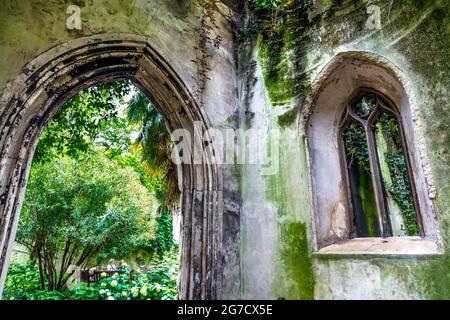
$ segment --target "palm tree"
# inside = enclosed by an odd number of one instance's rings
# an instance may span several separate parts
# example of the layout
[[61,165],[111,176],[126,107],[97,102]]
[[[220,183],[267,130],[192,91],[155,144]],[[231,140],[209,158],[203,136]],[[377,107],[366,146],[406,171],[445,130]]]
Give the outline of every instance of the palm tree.
[[127,113],[129,121],[136,124],[141,128],[137,138],[134,142],[135,149],[141,153],[143,161],[150,176],[157,179],[161,184],[161,188],[157,193],[157,197],[161,204],[161,209],[173,207],[178,201],[180,194],[178,187],[177,172],[176,166],[171,159],[172,143],[170,135],[165,124],[165,120],[143,93],[137,90],[136,93],[128,104]]

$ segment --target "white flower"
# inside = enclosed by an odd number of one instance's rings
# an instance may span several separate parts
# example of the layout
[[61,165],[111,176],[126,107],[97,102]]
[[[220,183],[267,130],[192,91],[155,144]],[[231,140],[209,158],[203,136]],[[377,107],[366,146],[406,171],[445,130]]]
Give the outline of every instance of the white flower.
[[106,272],[102,272],[100,276],[102,277],[100,278],[104,278],[108,276],[107,275]]
[[161,291],[161,287],[160,284],[157,283],[154,287],[158,293],[159,292]]
[[113,287],[116,287],[118,284],[119,283],[115,280],[114,279],[111,283],[112,288]]
[[114,273],[112,277],[114,278],[118,276],[119,275],[116,271],[116,273]]
[[122,293],[122,297],[124,297],[124,298],[128,296],[126,295],[128,295],[126,291],[123,291]]
[[104,291],[106,290],[102,289],[99,291],[100,295],[102,295],[106,292]]
[[108,285],[104,282],[102,282],[101,285],[102,287],[106,287]]
[[145,286],[141,288],[140,291],[141,295],[145,297],[146,295],[147,297],[147,286],[146,288]]
[[131,290],[132,293],[138,292],[140,290],[136,287],[132,287]]
[[108,296],[107,300],[115,300],[113,296]]

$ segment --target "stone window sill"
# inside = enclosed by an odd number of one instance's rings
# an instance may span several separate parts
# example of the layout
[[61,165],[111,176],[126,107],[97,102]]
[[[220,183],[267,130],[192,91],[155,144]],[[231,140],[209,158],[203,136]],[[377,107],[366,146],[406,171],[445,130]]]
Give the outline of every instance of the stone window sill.
[[368,257],[380,257],[401,258],[427,256],[425,257],[436,256],[440,256],[444,253],[437,242],[431,239],[416,237],[395,237],[391,238],[361,238],[353,239],[334,244],[323,248],[312,254],[316,257],[339,257],[343,258]]

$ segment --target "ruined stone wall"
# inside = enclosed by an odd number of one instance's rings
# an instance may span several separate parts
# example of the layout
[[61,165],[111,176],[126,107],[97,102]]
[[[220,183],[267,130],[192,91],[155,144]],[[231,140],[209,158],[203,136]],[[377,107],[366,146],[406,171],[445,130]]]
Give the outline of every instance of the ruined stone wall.
[[[228,7],[218,2],[214,10],[219,27],[214,31],[222,37],[219,47],[209,46],[209,73],[201,104],[213,127],[224,128],[259,129],[259,139],[271,149],[279,151],[279,157],[267,165],[255,164],[225,166],[223,172],[224,200],[223,204],[224,217],[223,235],[222,260],[224,271],[220,298],[271,299],[432,298],[450,298],[450,252],[447,248],[450,240],[449,136],[450,66],[450,8],[445,0],[421,1],[306,0],[303,13],[280,22],[270,42],[246,17],[235,26],[243,6],[234,4]],[[360,255],[340,256],[320,256],[313,253],[313,232],[310,178],[308,168],[307,139],[304,130],[300,130],[304,100],[317,76],[336,55],[347,51],[367,51],[381,56],[395,64],[404,74],[418,107],[416,123],[424,146],[422,150],[429,166],[424,168],[435,192],[432,201],[440,229],[445,253],[441,255],[400,257],[393,255],[370,256]],[[0,96],[7,90],[13,91],[12,82],[22,72],[26,64],[52,47],[83,36],[108,33],[144,34],[152,45],[168,62],[193,94],[197,89],[198,64],[191,62],[196,59],[200,8],[194,1],[184,0],[111,0],[42,1],[28,0],[2,0],[0,14]],[[71,3],[80,6],[83,25],[82,31],[66,29],[67,8]],[[381,7],[381,29],[367,30],[366,23],[368,18],[367,7],[371,4]],[[271,141],[269,133],[278,129],[280,139]]]
[[[208,15],[203,1],[177,0],[127,0],[27,1],[3,0],[0,5],[0,97],[16,96],[15,103],[20,105],[22,97],[18,96],[21,89],[16,86],[19,75],[25,79],[34,72],[35,66],[44,63],[51,67],[51,61],[46,61],[56,53],[69,52],[86,48],[84,54],[97,55],[103,42],[116,45],[116,55],[120,50],[120,41],[124,41],[122,51],[146,51],[133,42],[146,43],[159,55],[180,80],[182,86],[187,88],[196,101],[195,109],[178,111],[179,98],[185,99],[182,103],[192,106],[193,102],[180,92],[174,92],[160,107],[169,113],[184,111],[182,117],[192,116],[184,122],[198,118],[211,126],[234,127],[234,123],[228,120],[237,108],[236,89],[236,77],[231,9],[218,1],[212,8],[213,15],[205,18],[216,20],[208,36],[213,40],[205,44],[206,56],[199,49],[199,44],[207,40],[200,37],[202,16]],[[239,215],[240,205],[236,177],[224,168],[220,171],[224,176],[193,177],[193,184],[188,192],[192,197],[186,197],[187,207],[196,212],[195,223],[185,223],[183,228],[195,235],[195,247],[199,250],[190,261],[197,261],[189,279],[182,280],[199,284],[205,279],[222,278],[227,280],[215,282],[218,292],[193,292],[195,298],[214,296],[218,298],[236,298],[240,295],[239,266]],[[207,261],[218,261],[221,266],[211,266],[220,273],[210,274],[202,263],[206,258],[203,253],[207,245],[199,240],[206,238],[221,238],[212,258]],[[0,215],[1,261],[7,260],[5,237],[14,232],[15,227],[5,209]],[[77,5],[81,10],[81,30],[67,28],[66,21],[74,12],[67,12],[69,5]],[[204,213],[212,211],[219,215],[208,218],[224,220],[216,223],[220,230],[211,230],[211,234],[205,235],[203,221]],[[0,164],[0,175],[10,176],[7,169],[15,160],[2,153]],[[156,92],[149,92],[157,97],[165,96],[166,86],[170,90],[172,83],[157,84],[159,80],[153,74]],[[0,182],[1,208],[6,207],[8,186]],[[0,114],[10,106],[6,97],[0,104]],[[206,85],[202,85],[202,72],[208,68]],[[36,57],[41,57],[33,66],[27,67]],[[28,124],[25,120],[19,129],[24,131]],[[29,83],[22,83],[25,87],[40,79],[31,79]],[[4,132],[10,130],[8,122],[1,135],[5,137]],[[213,182],[216,186],[206,185],[208,179]],[[19,148],[20,141],[15,141],[14,148]],[[158,73],[148,69],[146,74]],[[153,69],[164,70],[155,64]],[[202,170],[196,170],[196,175],[201,175]],[[194,245],[184,249],[189,252]],[[95,44],[89,49],[89,41]],[[8,143],[2,143],[1,150]],[[2,274],[0,288],[4,279]],[[93,70],[99,66],[92,65]],[[195,112],[193,117],[189,112]]]
[[[241,83],[251,83],[240,92],[241,112],[248,109],[252,117],[241,123],[250,127],[277,128],[281,131],[279,172],[267,177],[260,176],[258,167],[246,167],[241,173],[243,207],[241,223],[242,241],[241,255],[242,297],[246,298],[387,299],[404,299],[449,298],[450,267],[448,246],[450,238],[449,144],[450,50],[450,8],[447,1],[348,1],[304,1],[304,13],[280,18],[268,36],[253,24],[265,13],[252,9],[255,19],[244,24],[238,33],[242,36],[239,59]],[[308,166],[304,117],[305,99],[316,79],[329,62],[341,52],[364,51],[384,58],[401,70],[410,89],[408,98],[416,101],[414,124],[420,139],[420,152],[425,160],[422,167],[430,184],[430,197],[443,240],[443,254],[431,255],[400,255],[392,254],[370,255],[359,254],[339,255],[321,255],[314,253],[313,217]],[[376,4],[381,10],[381,29],[365,27],[371,15],[367,8]],[[251,64],[253,71],[250,82],[247,75]]]

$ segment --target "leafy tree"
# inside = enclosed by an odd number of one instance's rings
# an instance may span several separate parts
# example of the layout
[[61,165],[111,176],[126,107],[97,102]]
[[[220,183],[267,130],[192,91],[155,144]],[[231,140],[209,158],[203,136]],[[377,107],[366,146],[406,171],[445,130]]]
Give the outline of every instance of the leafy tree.
[[98,153],[89,153],[77,160],[66,157],[43,163],[34,164],[30,174],[28,189],[25,199],[16,240],[28,248],[32,256],[38,263],[42,288],[46,282],[48,290],[63,290],[70,275],[66,271],[70,265],[86,266],[95,265],[108,258],[123,258],[142,248],[149,248],[149,244],[154,240],[154,220],[148,212],[155,212],[148,192],[139,182],[137,175],[132,170],[123,168]]
[[34,162],[41,162],[50,161],[57,156],[66,155],[76,159],[81,155],[92,147],[94,143],[98,143],[109,149],[114,149],[119,152],[127,149],[131,143],[130,138],[126,136],[126,133],[131,131],[130,125],[126,119],[118,117],[119,113],[119,105],[124,102],[125,97],[129,94],[132,88],[130,82],[126,81],[108,83],[89,88],[81,91],[72,99],[54,116],[41,136],[38,143],[34,157]]

